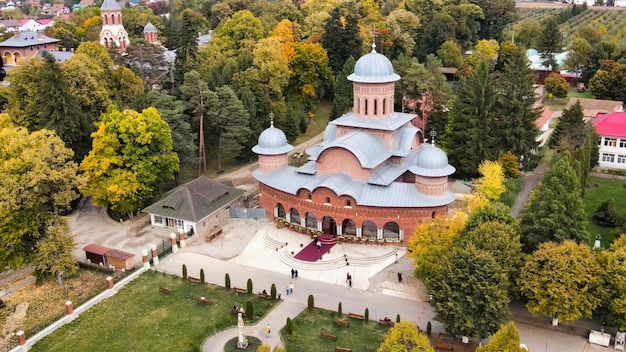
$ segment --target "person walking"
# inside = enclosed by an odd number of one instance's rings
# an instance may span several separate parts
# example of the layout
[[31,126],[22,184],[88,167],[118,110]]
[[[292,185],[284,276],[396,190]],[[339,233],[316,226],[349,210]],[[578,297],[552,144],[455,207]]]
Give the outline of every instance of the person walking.
[[348,282],[349,288],[352,288],[352,279],[350,278],[349,280],[348,278]]
[[292,282],[290,282],[289,287],[289,294],[292,294],[293,293],[294,285]]
[[398,282],[401,283],[402,281],[402,275],[399,271],[397,275],[398,279]]
[[295,275],[295,271],[292,267],[291,272],[291,278],[293,279]]
[[350,279],[350,275],[349,271],[346,275],[346,281],[347,283]]
[[290,289],[288,284],[286,287],[286,295],[289,295],[290,293]]
[[266,338],[269,338],[270,336],[271,331],[271,327],[269,323],[268,323],[265,329],[266,334]]
[[298,278],[298,271],[296,268],[295,273],[295,278]]
[[321,249],[321,242],[318,240],[320,239],[316,240],[316,246],[318,251],[322,250]]

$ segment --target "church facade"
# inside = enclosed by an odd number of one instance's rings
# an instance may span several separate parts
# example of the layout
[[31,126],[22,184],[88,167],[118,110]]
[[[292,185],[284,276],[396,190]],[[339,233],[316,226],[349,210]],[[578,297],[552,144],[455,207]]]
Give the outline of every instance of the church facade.
[[100,44],[108,48],[116,47],[121,51],[125,51],[130,44],[129,36],[123,25],[121,12],[122,8],[118,2],[114,0],[104,0],[101,6],[102,28],[99,36],[100,40]]
[[352,110],[327,125],[322,143],[307,149],[308,162],[298,167],[288,165],[289,155],[293,148],[287,141],[284,133],[272,125],[261,134],[253,150],[259,157],[259,168],[252,173],[259,183],[260,203],[269,219],[275,218],[335,236],[352,236],[362,239],[406,243],[419,221],[428,221],[436,215],[445,215],[455,195],[447,189],[448,178],[455,170],[442,150],[429,143],[424,143],[423,131],[412,123],[416,115],[394,111],[394,82],[400,79],[387,58],[375,51],[373,46],[372,52],[365,55],[358,60],[353,74],[348,77],[354,84],[354,102]]

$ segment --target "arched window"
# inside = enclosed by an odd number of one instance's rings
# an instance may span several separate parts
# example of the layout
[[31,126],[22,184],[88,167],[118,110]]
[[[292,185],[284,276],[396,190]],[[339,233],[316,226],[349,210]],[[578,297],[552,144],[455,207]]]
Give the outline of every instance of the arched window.
[[312,196],[311,193],[307,193],[307,200],[312,200]]
[[347,207],[351,206],[351,200],[348,199],[347,201],[346,199],[345,206],[349,206]]
[[121,14],[118,14],[118,23],[121,24],[122,23],[121,18]]
[[374,99],[374,109],[373,113],[374,115],[378,115],[378,99]]
[[360,101],[360,97],[356,97],[356,113],[359,114],[361,110]]
[[382,104],[383,105],[382,108],[382,114],[385,115],[387,113],[386,108],[386,103],[387,99],[383,99]]
[[108,25],[108,16],[105,15],[104,17],[105,23],[105,25]]
[[436,213],[434,210],[431,214],[431,218],[433,218],[434,219],[436,215]]
[[114,15],[111,15],[112,23],[110,23],[114,25],[115,23],[115,19]]
[[368,99],[365,99],[364,109],[365,107],[364,115],[367,115],[368,113]]
[[325,199],[325,203],[328,204],[332,203],[331,202],[331,201],[330,197],[326,197]]

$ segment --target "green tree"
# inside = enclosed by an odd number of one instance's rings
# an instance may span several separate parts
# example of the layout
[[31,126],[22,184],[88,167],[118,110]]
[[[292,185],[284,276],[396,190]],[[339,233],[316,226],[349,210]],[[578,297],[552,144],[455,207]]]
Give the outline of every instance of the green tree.
[[71,230],[65,218],[60,218],[57,223],[49,228],[45,237],[38,241],[35,250],[33,261],[35,269],[35,276],[40,279],[63,273],[66,277],[75,274],[78,270],[78,264],[72,253],[76,245],[74,238],[71,234]]
[[393,44],[390,50],[390,57],[397,57],[398,54],[410,55],[412,54],[416,44],[415,40],[416,30],[420,24],[419,18],[414,14],[405,10],[399,9],[390,13],[386,21],[385,22],[390,33]]
[[558,65],[554,55],[560,51],[562,40],[562,36],[558,26],[558,23],[555,17],[550,17],[542,23],[542,29],[539,35],[537,46],[537,50],[540,54],[543,61],[544,66],[551,70],[558,70]]
[[600,204],[596,209],[593,215],[594,222],[601,226],[614,227],[620,224],[622,220],[617,212],[615,205],[614,199],[608,199]]
[[534,85],[535,79],[534,73],[529,67],[525,52],[512,44],[503,43],[496,66],[502,65],[502,69],[498,74],[496,84],[498,88],[497,100],[495,110],[498,117],[493,130],[494,137],[499,141],[498,146],[500,154],[509,151],[518,156],[523,156],[526,161],[531,160],[538,145],[537,138],[539,131],[535,123],[541,113],[541,108],[535,108],[536,98]]
[[471,2],[481,7],[485,19],[481,20],[479,35],[481,39],[496,39],[501,42],[502,38],[502,33],[505,27],[518,19],[518,16],[514,1],[506,0],[489,1],[485,0],[474,0]]
[[565,61],[565,65],[567,69],[574,72],[581,73],[589,66],[590,55],[592,48],[591,44],[587,40],[580,38],[575,38],[569,48],[567,57]]
[[451,40],[446,40],[441,46],[437,52],[437,56],[441,59],[442,63],[445,67],[449,67],[462,68],[465,64],[461,49],[455,41]]
[[509,225],[517,232],[520,230],[518,222],[513,216],[509,207],[500,202],[490,202],[475,210],[468,218],[462,230],[464,234],[466,234],[484,223],[491,222],[500,222]]
[[478,172],[480,173],[481,177],[474,181],[475,192],[490,201],[497,200],[505,190],[504,183],[505,179],[502,166],[496,161],[492,161],[486,160],[481,163],[478,168]]
[[473,337],[483,339],[497,331],[499,326],[506,320],[508,314],[508,280],[501,267],[489,252],[477,249],[472,243],[462,246],[455,246],[445,263],[441,266],[435,269],[433,279],[428,282],[428,286],[436,312],[436,317],[444,326],[446,331],[451,335]]
[[588,131],[584,119],[583,109],[580,100],[576,100],[576,103],[569,108],[564,109],[556,127],[549,142],[550,147],[555,148],[558,146],[562,149],[573,151],[582,146],[585,141],[585,137]]
[[590,80],[589,85],[590,92],[600,99],[616,100],[626,102],[626,64],[624,64],[610,60],[606,60],[601,63],[600,67]]
[[503,324],[500,328],[491,338],[487,345],[478,348],[475,352],[522,352],[527,351],[520,347],[520,341],[519,332],[515,326],[515,323],[511,321],[507,325]]
[[407,321],[402,321],[395,324],[387,333],[383,341],[377,350],[379,352],[387,352],[391,351],[404,352],[434,352],[426,335],[420,333],[417,327],[413,324]]
[[603,283],[598,262],[588,245],[584,244],[577,244],[573,241],[567,240],[560,244],[550,242],[544,243],[531,255],[527,259],[521,270],[519,284],[522,294],[529,300],[526,306],[534,316],[544,315],[565,323],[569,323],[585,317],[591,317],[593,310],[599,305],[600,301],[598,290]]
[[295,54],[290,64],[292,73],[288,90],[294,94],[302,94],[304,103],[309,99],[315,99],[324,96],[329,87],[329,82],[332,82],[332,73],[329,64],[329,58],[321,45],[317,44],[303,42],[292,44]]
[[567,97],[568,92],[569,88],[569,85],[565,79],[558,73],[554,72],[549,74],[545,80],[545,84],[546,92],[552,95],[557,98],[563,98]]
[[462,176],[477,176],[479,163],[485,160],[495,160],[497,156],[496,142],[491,132],[495,119],[496,92],[493,82],[492,75],[489,70],[489,64],[485,61],[480,61],[468,76],[461,79],[457,99],[453,105],[451,111],[452,119],[451,124],[452,132],[449,138],[448,152],[451,163],[457,168],[457,173]]
[[346,61],[350,56],[356,58],[361,56],[362,39],[359,35],[358,20],[355,14],[338,6],[333,9],[330,13],[330,17],[326,23],[325,29],[325,33],[322,37],[321,44],[326,51],[328,56],[328,61],[333,73],[337,74],[340,72]]
[[226,86],[218,88],[216,92],[219,103],[216,119],[213,126],[217,130],[218,136],[218,170],[222,170],[223,162],[230,163],[240,155],[251,135],[249,116],[242,103],[237,97],[230,87]]
[[333,107],[331,112],[330,119],[333,120],[345,113],[353,106],[353,83],[346,78],[354,72],[356,61],[353,57],[349,57],[346,61],[341,71],[335,79],[333,92],[334,94]]
[[567,157],[562,157],[543,175],[537,188],[532,192],[528,202],[528,206],[522,211],[521,226],[522,241],[524,245],[524,250],[529,253],[536,249],[540,243],[551,241],[561,242],[568,239],[586,243],[590,237],[585,226],[586,220],[581,194],[580,180]]
[[604,279],[604,291],[602,305],[598,313],[609,326],[617,326],[620,331],[626,330],[626,268],[623,263],[626,262],[626,235],[622,234],[613,242],[608,250],[603,250],[598,253],[598,260],[602,269],[602,275]]
[[178,170],[178,157],[173,151],[171,132],[168,125],[160,116],[155,108],[144,109],[141,113],[131,110],[119,111],[113,107],[110,107],[93,135],[93,147],[89,154],[82,162],[80,167],[87,177],[87,181],[81,188],[83,194],[94,197],[95,204],[111,208],[115,212],[132,216],[133,212],[143,207],[151,198],[157,194],[164,182],[174,177],[174,172]]
[[203,25],[204,19],[201,15],[195,12],[191,9],[184,9],[181,13],[178,19],[178,46],[176,49],[176,55],[174,65],[175,70],[174,74],[176,82],[181,85],[184,80],[184,74],[195,68],[194,67],[198,59],[198,50],[197,37]]
[[7,115],[0,115],[0,143],[3,151],[0,156],[0,245],[3,249],[0,253],[0,267],[18,268],[23,264],[32,261],[35,246],[39,240],[44,238],[53,224],[59,224],[58,214],[70,208],[70,203],[79,196],[75,189],[79,186],[78,167],[73,161],[73,153],[55,133],[45,129],[29,133],[25,128],[14,126]]

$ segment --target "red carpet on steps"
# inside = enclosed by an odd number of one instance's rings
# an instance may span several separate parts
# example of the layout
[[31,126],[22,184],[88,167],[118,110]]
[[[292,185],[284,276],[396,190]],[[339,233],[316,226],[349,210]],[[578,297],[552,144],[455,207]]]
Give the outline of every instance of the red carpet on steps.
[[314,240],[313,240],[298,253],[295,256],[295,258],[300,260],[314,262],[318,260],[331,248],[336,244],[336,240],[331,236],[325,235],[319,236],[321,246],[320,251],[318,251]]

